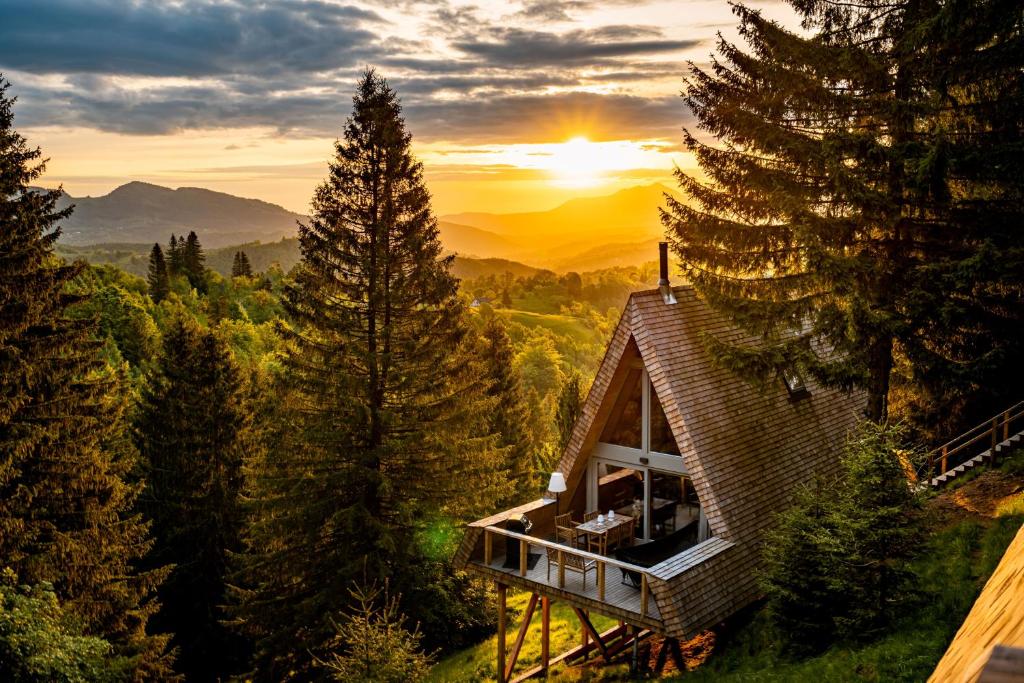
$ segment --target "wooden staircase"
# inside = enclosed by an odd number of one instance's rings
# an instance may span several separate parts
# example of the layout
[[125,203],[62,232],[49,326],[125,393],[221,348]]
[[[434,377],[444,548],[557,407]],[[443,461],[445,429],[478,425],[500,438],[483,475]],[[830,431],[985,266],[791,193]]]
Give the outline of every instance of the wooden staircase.
[[950,441],[929,453],[927,467],[925,473],[932,488],[939,488],[978,466],[985,464],[992,464],[1024,445],[1024,400]]

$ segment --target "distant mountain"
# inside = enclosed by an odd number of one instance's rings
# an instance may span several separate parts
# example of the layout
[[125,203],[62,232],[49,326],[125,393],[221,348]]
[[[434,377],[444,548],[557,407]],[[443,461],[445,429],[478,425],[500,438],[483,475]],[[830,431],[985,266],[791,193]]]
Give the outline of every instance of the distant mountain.
[[212,248],[245,242],[274,240],[295,235],[297,221],[304,220],[303,216],[267,202],[204,189],[187,187],[172,189],[142,182],[130,182],[101,197],[72,197],[64,194],[58,205],[63,208],[74,203],[74,212],[62,224],[62,242],[69,245],[80,245],[104,243],[165,243],[171,233],[182,234],[195,229],[204,247]]
[[656,242],[663,232],[658,209],[665,204],[664,193],[675,194],[668,188],[658,183],[624,189],[611,195],[574,199],[548,211],[505,214],[479,213],[463,213],[441,217],[445,221],[492,232],[514,244],[520,250],[514,255],[532,263],[565,269],[567,258],[585,248],[621,243],[634,244],[645,241]]
[[465,256],[509,258],[524,251],[522,247],[507,239],[493,232],[470,226],[450,222],[441,220],[439,224],[440,238],[446,250]]
[[[672,193],[665,185],[655,184],[624,189],[608,196],[573,199],[551,210],[511,214],[465,213],[442,217],[439,223],[440,236],[446,250],[465,257],[503,259],[559,271],[584,271],[622,265],[634,265],[657,258],[655,244],[663,233],[657,208],[664,205],[664,193]],[[251,258],[266,259],[266,263],[252,261],[258,271],[275,260],[288,268],[298,260],[297,246],[288,242],[296,235],[296,223],[306,218],[271,203],[198,188],[173,189],[134,181],[98,198],[62,196],[59,206],[76,205],[73,214],[63,222],[62,246],[71,247],[86,245],[117,245],[122,253],[126,244],[166,243],[168,236],[195,230],[212,259],[220,258],[215,249],[261,242]],[[228,269],[233,251],[225,257]],[[123,255],[110,254],[111,258],[122,259]]]

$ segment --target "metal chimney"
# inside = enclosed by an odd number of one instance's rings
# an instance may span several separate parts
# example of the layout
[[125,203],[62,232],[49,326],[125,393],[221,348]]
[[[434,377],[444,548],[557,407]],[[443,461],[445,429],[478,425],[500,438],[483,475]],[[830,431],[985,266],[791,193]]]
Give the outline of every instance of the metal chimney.
[[668,278],[668,242],[659,242],[659,281],[658,283],[659,289],[666,304],[673,304],[678,303],[676,299]]

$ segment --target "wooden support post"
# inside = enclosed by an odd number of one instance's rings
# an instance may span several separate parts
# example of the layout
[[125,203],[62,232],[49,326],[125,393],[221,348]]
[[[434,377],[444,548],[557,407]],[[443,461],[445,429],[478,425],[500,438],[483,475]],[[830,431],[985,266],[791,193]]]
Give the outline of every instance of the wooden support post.
[[1009,438],[1009,429],[1010,415],[1010,411],[1006,411],[1003,416],[1003,431],[1002,440],[1004,441]]
[[497,645],[497,660],[496,675],[501,683],[505,683],[504,673],[505,669],[506,613],[506,601],[507,585],[497,582],[498,604],[498,622]]
[[565,570],[564,553],[560,548],[557,552],[558,562],[558,588],[564,588],[565,584]]
[[937,474],[943,474],[948,471],[948,446],[943,446],[941,453],[941,471]]
[[526,577],[528,569],[529,545],[525,539],[520,539],[520,575]]
[[579,608],[572,607],[577,616],[583,628],[584,638],[584,647],[586,646],[588,637],[593,639],[595,644],[601,652],[603,657],[607,657],[608,652],[607,648],[600,635],[593,626],[585,612]]
[[583,649],[583,657],[585,662],[589,653],[588,645],[590,644],[590,635],[587,631],[587,627],[583,623],[583,613],[577,608],[573,607],[572,609],[580,619],[580,645]]
[[635,625],[631,627],[632,637],[632,648],[630,668],[631,673],[636,674],[638,670],[639,656],[639,642],[638,637],[639,629]]
[[484,561],[485,565],[490,566],[493,560],[493,534],[485,528],[484,533]]
[[649,587],[646,573],[642,573],[641,590],[641,616],[647,616],[649,597]]
[[605,582],[606,564],[603,562],[599,562],[597,566],[598,594],[598,599],[603,603],[605,599]]
[[542,620],[541,643],[541,666],[546,675],[549,669],[550,657],[550,600],[546,595],[542,599]]
[[504,676],[503,681],[509,681],[516,662],[530,625],[532,618],[539,596],[537,593],[533,593],[531,597],[526,610],[518,633],[504,670]]
[[992,431],[991,442],[992,454],[995,455],[995,448],[998,443],[998,434],[999,418],[997,417],[992,419]]

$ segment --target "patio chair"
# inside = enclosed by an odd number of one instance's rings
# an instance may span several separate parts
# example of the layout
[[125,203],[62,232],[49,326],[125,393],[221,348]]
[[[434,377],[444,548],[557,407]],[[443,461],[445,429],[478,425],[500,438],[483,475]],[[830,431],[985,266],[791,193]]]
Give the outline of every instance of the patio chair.
[[[563,563],[566,570],[581,573],[583,577],[583,588],[586,589],[586,577],[588,572],[592,569],[596,571],[597,562],[594,560],[588,560],[569,551],[562,551]],[[553,564],[557,571],[559,549],[546,546],[547,556],[547,580],[550,585],[550,574]]]
[[555,516],[556,539],[559,543],[563,543],[575,548],[581,547],[581,540],[585,535],[576,530],[577,523],[571,519],[571,513],[569,513]]

